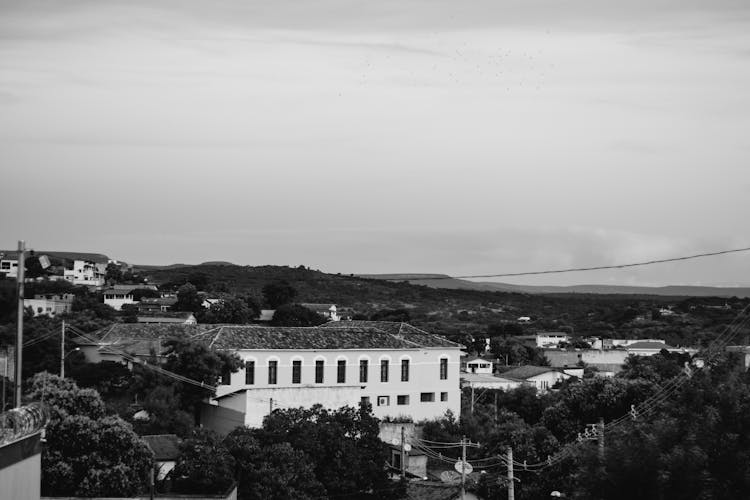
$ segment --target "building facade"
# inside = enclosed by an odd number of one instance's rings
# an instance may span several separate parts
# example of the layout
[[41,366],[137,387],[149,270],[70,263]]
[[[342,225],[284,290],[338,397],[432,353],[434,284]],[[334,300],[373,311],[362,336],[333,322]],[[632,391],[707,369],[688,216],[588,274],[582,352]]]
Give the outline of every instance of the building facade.
[[238,372],[227,374],[218,389],[215,404],[245,414],[244,424],[253,427],[260,426],[265,415],[276,408],[322,405],[328,409],[347,405],[356,407],[361,402],[370,403],[376,418],[408,417],[415,421],[440,417],[448,410],[460,416],[460,382],[459,377],[461,345],[402,323],[345,321],[314,328],[263,327],[257,326],[222,326],[204,335],[204,340],[214,349],[234,352],[242,359],[242,367]]
[[75,297],[73,294],[48,294],[44,295],[35,295],[33,299],[24,299],[24,307],[28,307],[32,309],[34,316],[46,315],[51,317],[71,311],[73,302]]

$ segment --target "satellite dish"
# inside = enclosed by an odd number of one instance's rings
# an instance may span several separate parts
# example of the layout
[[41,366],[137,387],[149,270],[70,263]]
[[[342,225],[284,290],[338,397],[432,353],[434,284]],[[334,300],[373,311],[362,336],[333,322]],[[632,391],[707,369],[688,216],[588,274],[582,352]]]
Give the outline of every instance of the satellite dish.
[[398,438],[394,438],[391,440],[391,444],[395,446],[400,445],[400,440],[396,439]]
[[468,474],[472,473],[473,471],[473,467],[470,463],[461,461],[460,460],[455,463],[454,468],[455,468],[457,472],[461,473],[463,470],[463,473]]
[[407,452],[411,451],[412,447],[411,444],[407,443],[404,446],[404,450]]
[[449,471],[444,471],[440,474],[440,478],[442,482],[449,484],[459,484],[461,481],[461,476],[458,472],[447,470]]

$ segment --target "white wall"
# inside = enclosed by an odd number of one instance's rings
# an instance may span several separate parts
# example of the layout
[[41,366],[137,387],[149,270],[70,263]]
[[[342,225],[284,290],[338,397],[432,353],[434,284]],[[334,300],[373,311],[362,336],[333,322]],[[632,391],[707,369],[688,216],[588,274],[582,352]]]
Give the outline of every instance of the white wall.
[[[250,398],[265,399],[272,397],[282,406],[308,406],[317,403],[332,407],[348,405],[357,407],[362,397],[369,397],[375,416],[379,418],[405,416],[411,417],[415,421],[440,417],[449,409],[458,417],[460,413],[460,389],[459,385],[460,349],[449,349],[379,350],[361,350],[317,351],[310,350],[260,351],[243,350],[236,352],[244,361],[255,360],[255,385],[245,385],[245,366],[232,375],[230,385],[219,385],[217,397],[241,389],[253,389],[247,393],[247,413],[258,423],[269,410],[267,402],[260,404],[253,403]],[[270,360],[278,360],[278,376],[276,385],[268,385],[268,364]],[[292,384],[292,362],[295,358],[302,361],[301,384]],[[315,361],[319,359],[324,361],[324,383],[315,383]],[[337,363],[340,359],[346,361],[346,379],[344,383],[337,383]],[[360,359],[368,359],[368,382],[359,382]],[[379,362],[384,359],[389,359],[388,382],[381,382]],[[409,381],[401,381],[401,359],[409,359]],[[448,359],[448,378],[440,381],[440,357]],[[421,393],[434,394],[434,400],[421,402]],[[408,396],[408,404],[398,405],[398,396]],[[234,408],[225,398],[218,401],[220,405]],[[388,404],[377,405],[380,397],[388,398]],[[448,400],[441,401],[442,392]]]

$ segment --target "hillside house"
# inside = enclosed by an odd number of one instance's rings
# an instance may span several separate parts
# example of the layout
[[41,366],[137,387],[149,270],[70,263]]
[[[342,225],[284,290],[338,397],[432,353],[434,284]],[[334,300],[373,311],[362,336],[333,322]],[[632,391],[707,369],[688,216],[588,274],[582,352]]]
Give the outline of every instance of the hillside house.
[[45,315],[50,317],[72,311],[72,304],[75,298],[74,294],[43,294],[45,295],[36,294],[33,299],[24,299],[24,307],[31,308],[35,316]]
[[489,361],[482,358],[476,358],[466,362],[465,366],[465,370],[467,373],[480,374],[493,374],[493,363]]
[[0,251],[0,273],[4,274],[5,277],[11,279],[16,279],[18,272],[18,252],[14,251]]
[[157,298],[142,298],[138,305],[138,313],[145,313],[168,312],[173,305],[177,303],[177,298],[174,296],[165,296]]
[[571,377],[571,375],[561,370],[549,367],[526,365],[509,370],[500,374],[501,377],[529,382],[534,384],[538,392],[546,392],[558,383]]
[[[211,331],[196,337],[214,349],[235,352],[243,361],[243,368],[235,373],[226,375],[217,391],[215,405],[229,410],[234,417],[241,415],[245,426],[258,427],[272,407],[294,407],[321,404],[325,407],[357,406],[361,402],[369,402],[377,418],[408,416],[415,421],[440,417],[448,410],[460,416],[459,366],[462,346],[404,323],[346,321],[329,323],[320,327],[299,328],[251,326],[217,326]],[[213,425],[210,421],[204,424],[209,427]]]
[[302,303],[300,305],[314,311],[330,321],[338,321],[341,319],[337,312],[337,308],[335,304]]
[[100,287],[105,284],[106,267],[109,261],[107,256],[99,254],[60,252],[49,252],[48,255],[72,261],[72,267],[66,267],[63,273],[64,279],[75,285],[83,285]]

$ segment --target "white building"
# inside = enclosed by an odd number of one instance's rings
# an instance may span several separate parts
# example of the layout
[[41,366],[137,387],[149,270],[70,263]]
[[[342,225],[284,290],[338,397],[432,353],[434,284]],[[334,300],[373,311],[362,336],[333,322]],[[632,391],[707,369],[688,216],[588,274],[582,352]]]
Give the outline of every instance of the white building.
[[0,273],[4,274],[6,278],[16,279],[18,271],[18,256],[17,252],[6,251],[0,253]]
[[356,406],[363,401],[371,403],[374,415],[379,418],[406,416],[416,421],[441,417],[448,410],[460,416],[460,389],[459,376],[461,345],[404,323],[345,321],[309,328],[246,326],[214,326],[213,330],[198,336],[213,349],[235,352],[242,360],[243,366],[238,372],[226,375],[218,389],[215,404],[242,416],[244,425],[258,427],[271,408],[299,407],[320,404],[330,409],[347,405]]
[[[539,392],[546,392],[558,383],[571,377],[571,375],[556,368],[527,365],[514,368],[499,375],[501,377],[533,383]],[[581,376],[583,370],[581,369]]]
[[550,347],[558,347],[562,343],[566,343],[570,340],[568,335],[564,333],[560,332],[541,332],[536,335],[536,343],[537,347],[541,348]]
[[489,361],[482,358],[476,358],[466,362],[466,367],[465,371],[469,373],[480,374],[493,374],[493,363]]
[[106,269],[108,262],[107,256],[96,254],[78,254],[77,258],[72,259],[73,263],[72,269],[65,268],[64,273],[64,279],[76,285],[103,286],[105,282]]
[[300,305],[314,311],[327,319],[331,321],[340,321],[340,317],[337,311],[337,308],[335,304],[304,303],[301,303]]
[[72,304],[75,297],[73,294],[47,294],[45,295],[35,295],[33,299],[24,299],[24,307],[29,307],[33,310],[34,316],[46,315],[51,317],[60,314],[72,311]]

